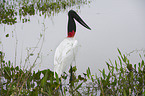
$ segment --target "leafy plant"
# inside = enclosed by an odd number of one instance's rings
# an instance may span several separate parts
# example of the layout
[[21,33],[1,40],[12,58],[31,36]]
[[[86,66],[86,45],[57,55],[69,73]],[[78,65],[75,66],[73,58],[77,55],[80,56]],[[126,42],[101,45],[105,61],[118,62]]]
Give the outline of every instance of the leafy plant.
[[16,19],[20,18],[20,22],[21,20],[23,24],[24,23],[30,21],[30,16],[32,16],[36,14],[41,16],[44,15],[45,19],[48,15],[48,17],[58,13],[63,10],[64,10],[69,7],[75,6],[79,6],[77,7],[79,8],[81,4],[85,4],[90,3],[90,1],[84,0],[70,0],[72,1],[66,0],[1,0],[0,5],[0,24],[3,24],[12,25],[16,23],[17,23],[18,20]]
[[[13,67],[11,62],[5,62],[2,55],[0,55],[1,57],[1,64],[4,64],[1,68],[1,72],[5,82],[2,83],[1,91],[1,95],[4,96],[13,95],[11,96],[18,95],[25,95],[36,96],[40,95],[47,96],[54,96],[54,95],[58,96],[63,95],[61,96],[66,96],[70,95],[75,96],[97,96],[95,95],[104,96],[134,96],[141,96],[145,94],[144,86],[145,82],[144,80],[145,76],[145,66],[143,57],[141,57],[141,61],[137,64],[131,64],[130,61],[124,53],[123,55],[119,49],[118,50],[119,53],[118,60],[115,60],[114,64],[113,64],[110,59],[110,63],[106,62],[106,64],[108,67],[109,72],[106,73],[106,71],[104,68],[101,72],[102,74],[101,78],[96,75],[95,76],[91,74],[91,72],[90,68],[87,69],[85,74],[84,72],[83,75],[78,75],[78,77],[75,73],[77,69],[76,66],[72,67],[69,71],[72,75],[72,76],[73,77],[69,78],[68,74],[65,73],[62,77],[63,78],[58,78],[57,72],[56,74],[56,78],[54,78],[54,73],[50,70],[48,69],[35,72],[35,71],[31,72],[31,70],[23,70],[17,66]],[[68,80],[70,81],[66,84],[63,82]]]
[[119,56],[118,55],[119,63],[115,60],[115,64],[114,65],[110,62],[111,63],[110,65],[107,61],[106,63],[108,67],[109,73],[106,74],[104,68],[102,72],[101,70],[102,76],[102,77],[97,78],[98,82],[97,81],[99,88],[100,86],[101,91],[100,95],[103,96],[109,95],[114,96],[112,95],[127,96],[138,96],[145,95],[144,93],[145,93],[144,89],[145,83],[145,65],[143,58],[138,64],[131,64],[129,60],[126,55],[122,54],[120,50],[118,48]]

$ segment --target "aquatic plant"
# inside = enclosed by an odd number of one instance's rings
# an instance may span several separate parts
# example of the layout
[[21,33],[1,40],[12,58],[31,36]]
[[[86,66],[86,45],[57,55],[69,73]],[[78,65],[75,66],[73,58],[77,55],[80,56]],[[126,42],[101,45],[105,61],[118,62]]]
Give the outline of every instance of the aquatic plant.
[[42,16],[40,15],[44,15],[45,19],[48,15],[48,17],[58,13],[61,11],[62,11],[70,7],[75,6],[78,8],[80,8],[80,5],[85,4],[91,3],[90,2],[89,0],[1,0],[0,5],[0,24],[3,24],[12,25],[18,22],[18,18],[23,23],[30,21],[30,16],[32,16],[36,14]]
[[95,96],[97,95],[102,96],[111,96],[115,95],[122,96],[139,96],[145,94],[144,86],[145,82],[144,80],[145,78],[145,66],[144,59],[145,55],[144,54],[144,50],[142,55],[140,54],[141,58],[141,62],[137,64],[131,64],[130,61],[125,54],[122,55],[121,51],[118,49],[120,56],[118,56],[118,60],[115,60],[115,61],[114,65],[110,60],[110,63],[106,62],[109,72],[105,73],[105,69],[101,70],[100,71],[102,75],[101,76],[93,75],[92,76],[91,71],[89,67],[86,71],[86,72],[81,75],[76,76],[75,72],[76,72],[77,69],[75,65],[73,68],[73,79],[66,84],[62,82],[69,79],[69,78],[68,74],[64,74],[60,80],[57,75],[56,73],[56,78],[54,78],[54,73],[50,70],[48,69],[36,72],[35,71],[31,72],[31,70],[23,70],[18,67],[19,66],[13,67],[11,62],[5,62],[3,59],[2,62],[3,66],[1,70],[4,81],[2,84],[1,91],[1,95],[13,95],[11,96],[18,95],[32,95],[30,96],[45,95],[52,96],[56,95],[60,95],[67,96],[65,95],[80,96],[88,95]]

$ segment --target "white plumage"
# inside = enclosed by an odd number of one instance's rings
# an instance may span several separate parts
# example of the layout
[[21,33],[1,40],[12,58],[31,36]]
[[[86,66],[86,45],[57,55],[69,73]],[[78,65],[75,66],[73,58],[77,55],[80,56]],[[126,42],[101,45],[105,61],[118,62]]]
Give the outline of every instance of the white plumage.
[[55,75],[55,71],[58,75],[58,77],[60,77],[62,73],[66,71],[66,69],[69,69],[69,66],[72,65],[73,61],[75,61],[75,57],[78,49],[78,42],[75,38],[71,37],[73,38],[65,38],[60,44],[57,48],[55,52],[54,61],[54,77]]
[[74,10],[70,10],[68,13],[68,34],[67,38],[64,39],[57,48],[55,52],[54,61],[54,77],[55,75],[55,71],[58,75],[58,77],[61,77],[61,74],[67,70],[65,69],[69,69],[70,64],[72,66],[73,61],[75,61],[75,57],[78,49],[78,41],[74,39],[74,36],[76,32],[76,25],[74,19],[80,23],[82,25],[88,29],[91,30],[91,29],[80,17]]

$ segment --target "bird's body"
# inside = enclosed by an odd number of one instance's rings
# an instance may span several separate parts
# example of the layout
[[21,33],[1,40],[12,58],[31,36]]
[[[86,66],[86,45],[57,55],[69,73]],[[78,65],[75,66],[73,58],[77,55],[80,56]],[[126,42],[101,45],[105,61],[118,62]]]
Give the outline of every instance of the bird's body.
[[73,61],[75,61],[75,56],[77,52],[78,46],[78,41],[74,39],[74,36],[76,32],[76,25],[74,19],[80,23],[82,25],[88,29],[90,29],[91,31],[91,29],[80,17],[75,11],[71,10],[68,13],[68,33],[67,38],[64,39],[56,49],[54,59],[54,77],[55,75],[55,71],[58,75],[58,77],[60,77],[62,73],[66,71],[66,67],[67,69],[71,64],[72,66]]
[[65,38],[60,44],[57,48],[55,53],[54,64],[54,72],[58,73],[58,77],[60,77],[63,72],[67,69],[68,69],[71,64],[72,66],[73,61],[75,61],[75,57],[78,49],[78,41],[74,38]]

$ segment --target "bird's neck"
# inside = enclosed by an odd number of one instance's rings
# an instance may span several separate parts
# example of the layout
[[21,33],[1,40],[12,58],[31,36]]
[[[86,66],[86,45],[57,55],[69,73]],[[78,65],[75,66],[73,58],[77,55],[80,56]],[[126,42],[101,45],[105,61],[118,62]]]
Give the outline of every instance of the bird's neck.
[[74,20],[72,16],[69,16],[68,23],[68,32],[67,30],[68,36],[66,37],[70,38],[74,37],[76,30],[76,25]]

